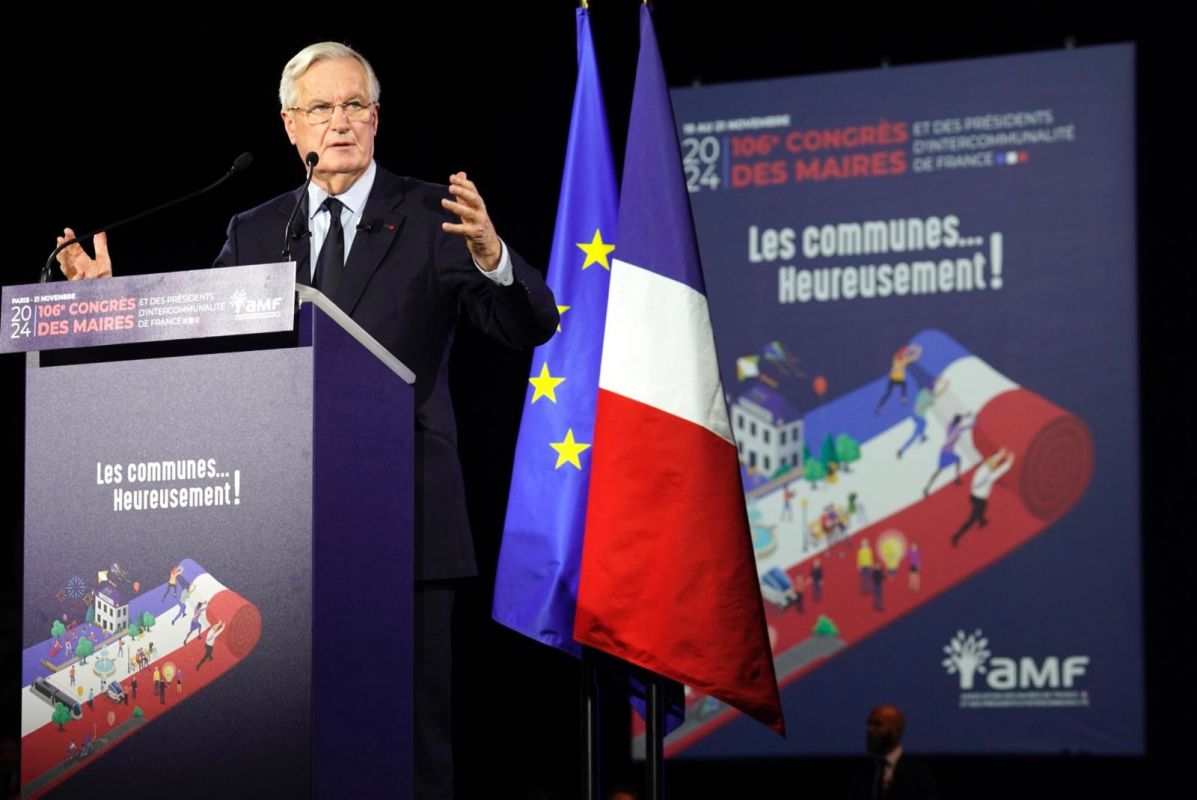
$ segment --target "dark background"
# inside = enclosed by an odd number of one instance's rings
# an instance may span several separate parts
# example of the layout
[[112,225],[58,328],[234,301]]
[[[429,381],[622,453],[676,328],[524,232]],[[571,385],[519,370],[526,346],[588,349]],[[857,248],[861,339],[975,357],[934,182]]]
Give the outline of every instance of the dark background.
[[[83,15],[29,20],[12,35],[5,167],[16,180],[9,188],[10,251],[4,283],[32,282],[62,225],[88,230],[215,179],[242,150],[255,154],[253,169],[212,195],[112,235],[117,269],[124,274],[208,266],[221,246],[228,217],[300,182],[300,165],[277,117],[277,79],[283,63],[301,47],[324,38],[346,41],[372,60],[383,87],[377,159],[391,170],[439,182],[461,168],[479,183],[501,235],[533,263],[547,262],[575,78],[573,6],[557,3],[336,8],[267,25],[247,22],[239,10],[189,4],[157,7],[152,16],[124,19]],[[1181,212],[1191,171],[1185,122],[1192,69],[1180,34],[1132,9],[1106,20],[1087,14],[991,8],[984,17],[903,7],[885,11],[851,7],[780,11],[761,4],[712,6],[666,1],[657,8],[657,32],[670,83],[677,86],[905,64],[1121,41],[1138,43],[1138,182],[1147,753],[1143,758],[1042,757],[932,758],[945,797],[1149,792],[1169,779],[1187,778],[1193,710],[1188,673],[1194,660],[1190,555],[1186,489],[1191,483],[1182,373],[1171,367],[1173,351],[1185,358],[1191,255],[1180,251]],[[481,575],[460,591],[455,624],[456,743],[460,797],[580,797],[579,671],[573,660],[489,622],[489,604],[529,354],[509,351],[462,327],[454,357],[454,382]],[[23,358],[6,355],[0,362],[8,409],[3,416],[6,472],[0,569],[0,772],[17,760],[19,689]],[[713,797],[784,793],[837,796],[849,758],[671,763],[669,777],[673,797]],[[636,2],[596,2],[592,18],[617,161],[621,159],[638,42]],[[603,772],[613,778],[638,779],[619,746],[627,718],[611,707]],[[62,414],[89,414],[88,397],[63,397]],[[845,712],[862,720],[868,712],[845,697]]]

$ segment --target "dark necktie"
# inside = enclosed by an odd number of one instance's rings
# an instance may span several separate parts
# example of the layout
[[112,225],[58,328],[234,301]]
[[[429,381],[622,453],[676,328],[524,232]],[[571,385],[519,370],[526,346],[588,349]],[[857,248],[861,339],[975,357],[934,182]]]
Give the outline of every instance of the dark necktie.
[[319,255],[315,275],[315,287],[330,299],[334,298],[339,280],[344,267],[345,249],[345,239],[341,219],[342,202],[330,197],[325,200],[322,207],[330,213],[330,225]]
[[887,763],[885,758],[877,758],[875,764],[874,781],[872,795],[873,800],[884,800],[887,794],[887,788],[885,782],[885,775]]

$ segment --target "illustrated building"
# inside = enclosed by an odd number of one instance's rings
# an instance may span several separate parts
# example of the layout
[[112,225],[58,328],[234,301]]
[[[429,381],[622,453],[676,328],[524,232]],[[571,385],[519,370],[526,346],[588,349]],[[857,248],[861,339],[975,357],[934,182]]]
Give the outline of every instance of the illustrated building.
[[118,589],[110,585],[106,585],[97,591],[94,603],[95,607],[95,617],[94,624],[102,629],[107,633],[112,633],[128,627],[129,621],[129,611],[128,604],[124,602]]
[[732,405],[732,427],[741,462],[749,468],[760,470],[769,476],[786,465],[796,469],[802,466],[803,439],[803,424],[797,409],[777,390],[761,382],[756,382],[738,397]]

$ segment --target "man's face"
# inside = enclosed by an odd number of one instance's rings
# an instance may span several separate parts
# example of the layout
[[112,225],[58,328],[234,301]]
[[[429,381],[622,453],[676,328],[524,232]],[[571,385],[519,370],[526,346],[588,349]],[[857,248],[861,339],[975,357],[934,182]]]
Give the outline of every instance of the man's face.
[[[320,156],[315,175],[326,180],[334,175],[347,175],[354,179],[366,170],[373,156],[374,139],[378,128],[378,108],[374,108],[368,119],[356,122],[349,119],[343,108],[336,107],[330,121],[320,124],[309,124],[303,111],[283,111],[282,116],[289,139],[296,147],[302,161],[312,150]],[[354,101],[368,106],[372,103],[367,87],[367,77],[364,67],[355,59],[322,60],[311,66],[296,82],[298,105],[303,110],[319,105],[336,105]]]
[[900,742],[902,723],[900,713],[896,709],[884,706],[874,709],[870,714],[867,721],[867,734],[866,745],[869,752],[878,756],[884,756],[894,749]]

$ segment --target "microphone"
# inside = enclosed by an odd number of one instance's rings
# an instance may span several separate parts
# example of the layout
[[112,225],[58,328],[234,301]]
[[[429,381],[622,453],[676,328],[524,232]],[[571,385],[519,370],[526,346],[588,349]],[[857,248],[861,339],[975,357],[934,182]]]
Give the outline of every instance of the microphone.
[[50,280],[57,255],[66,248],[82,240],[90,239],[100,232],[116,230],[128,224],[213,190],[237,173],[243,171],[251,165],[253,158],[249,152],[243,152],[236,159],[228,171],[220,178],[207,186],[176,199],[99,228],[81,236],[77,236],[59,245],[50,255],[42,269],[39,282],[44,283]]
[[247,152],[242,152],[235,160],[231,168],[224,178],[226,178],[237,172],[242,171],[250,166],[253,161],[253,157],[251,153]]
[[356,225],[356,232],[373,233],[379,230],[382,224],[380,220],[376,220],[369,222],[363,220]]
[[288,219],[284,234],[284,246],[282,251],[283,261],[293,261],[291,254],[291,239],[306,238],[310,234],[305,230],[303,234],[293,233],[292,229],[295,219],[304,200],[307,196],[307,191],[314,174],[314,169],[319,161],[319,155],[314,151],[309,151],[305,157],[305,162],[308,168],[307,177],[302,190],[299,194],[295,205]]

